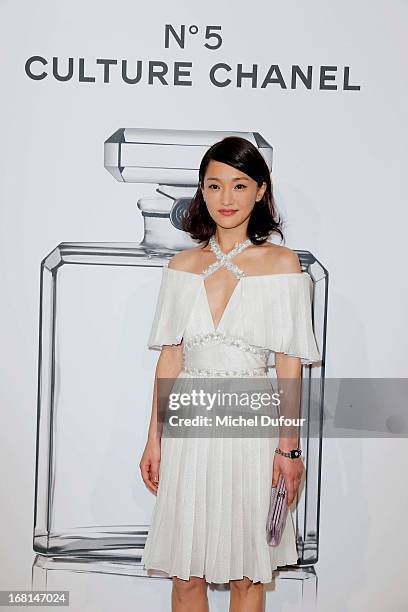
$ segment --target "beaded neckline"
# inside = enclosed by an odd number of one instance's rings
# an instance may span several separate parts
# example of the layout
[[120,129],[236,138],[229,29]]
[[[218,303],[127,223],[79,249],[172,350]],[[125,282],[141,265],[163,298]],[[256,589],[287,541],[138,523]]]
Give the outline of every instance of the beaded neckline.
[[[266,275],[247,275],[235,264],[230,260],[252,243],[249,238],[241,242],[236,242],[232,250],[225,254],[221,249],[214,235],[209,240],[210,249],[216,256],[217,260],[211,264],[202,273],[189,272],[167,267],[167,269],[176,272],[189,275],[199,279],[202,284],[202,289],[207,310],[212,326],[212,332],[217,333],[231,309],[243,279],[277,276],[305,276],[303,272],[281,273],[277,273]],[[215,322],[213,318],[204,279],[221,267],[225,267],[238,277],[238,281],[235,286],[217,324]]]
[[229,261],[232,258],[251,244],[251,240],[248,238],[241,242],[236,242],[232,250],[228,253],[224,253],[214,235],[209,238],[209,245],[211,250],[217,257],[217,261],[211,264],[202,272],[195,272],[173,268],[168,268],[168,261],[163,267],[173,272],[190,275],[191,277],[195,277],[202,280],[216,269],[225,263],[227,268],[231,269],[231,272],[235,270],[236,274],[239,278],[256,279],[277,277],[293,277],[302,276],[303,278],[309,275],[303,271],[299,272],[288,272],[264,274],[247,274],[241,270],[236,265]]
[[233,257],[245,248],[251,244],[251,240],[248,238],[241,242],[235,242],[233,249],[227,253],[223,252],[214,234],[209,238],[209,243],[211,250],[220,256]]
[[247,275],[235,264],[230,260],[252,243],[249,238],[241,242],[236,242],[232,250],[227,253],[223,252],[214,234],[210,237],[209,244],[211,250],[215,255],[217,259],[204,270],[200,275],[205,278],[223,266],[228,269],[236,276],[240,279]]

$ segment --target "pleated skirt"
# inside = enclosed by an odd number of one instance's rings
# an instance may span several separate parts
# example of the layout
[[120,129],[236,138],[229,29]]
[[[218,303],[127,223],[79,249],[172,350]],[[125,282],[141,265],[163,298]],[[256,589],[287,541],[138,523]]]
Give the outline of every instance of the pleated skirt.
[[142,558],[143,563],[148,575],[176,576],[187,581],[190,576],[204,577],[207,583],[225,583],[246,577],[255,582],[270,583],[273,578],[272,572],[278,567],[297,563],[298,557],[292,513],[289,509],[280,545],[275,547],[269,545],[266,540],[266,523],[271,490],[273,462],[277,439],[273,437],[262,438],[214,437],[205,438],[189,437],[179,438],[163,437],[161,441],[161,456],[159,482],[155,505]]

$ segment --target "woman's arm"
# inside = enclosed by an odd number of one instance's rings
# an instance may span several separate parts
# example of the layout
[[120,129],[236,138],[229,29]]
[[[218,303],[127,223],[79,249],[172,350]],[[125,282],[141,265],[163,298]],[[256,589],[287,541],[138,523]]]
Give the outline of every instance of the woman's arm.
[[148,440],[160,440],[161,436],[161,432],[157,425],[157,391],[158,379],[163,378],[171,379],[176,378],[183,366],[183,355],[182,342],[178,345],[163,345],[159,358],[156,365],[154,384],[152,406],[151,416],[148,434]]
[[[300,412],[301,368],[300,358],[286,355],[282,353],[275,353],[275,364],[278,380],[278,389],[280,401],[280,415],[286,418],[293,419],[299,418]],[[302,476],[305,470],[302,457],[292,458],[275,453],[273,468],[273,473],[272,486],[276,486],[279,478],[279,473],[283,474],[287,491],[287,501],[289,506],[292,503],[297,493]],[[279,448],[286,452],[299,446],[299,428],[296,426],[289,426],[283,425],[280,429]]]
[[[170,383],[176,378],[183,366],[183,344],[181,340],[180,344],[175,345],[171,344],[163,344],[156,366],[154,380],[153,394],[151,414],[146,446],[139,464],[143,481],[152,492],[156,494],[158,486],[161,448],[162,423],[158,422],[158,402],[166,395],[165,382],[160,383],[164,387],[158,389],[158,384],[161,379],[169,379]],[[170,258],[168,262],[168,268],[173,268],[185,270],[191,256],[189,250],[185,250],[177,253]],[[164,287],[163,282],[164,277],[162,277],[161,291]],[[160,344],[160,339],[156,338],[156,342]],[[166,323],[171,327],[169,322]],[[156,316],[158,311],[156,308]]]
[[[280,397],[280,413],[283,417],[291,419],[298,419],[300,414],[301,365],[300,358],[286,355],[282,353],[275,353],[275,366],[277,374]],[[280,429],[279,448],[285,451],[298,447],[299,439],[299,428],[295,426],[282,425]]]
[[159,358],[156,365],[154,383],[151,416],[146,446],[139,464],[142,478],[148,488],[156,495],[158,487],[161,452],[161,433],[157,421],[157,391],[158,379],[163,378],[171,379],[176,378],[183,366],[183,357],[182,342],[178,345],[163,345]]
[[[291,356],[283,353],[275,353],[275,367],[278,380],[280,404],[280,415],[293,420],[299,418],[300,413],[301,372],[302,368],[300,357]],[[304,469],[302,456],[294,459],[275,453],[273,468],[273,477],[272,486],[276,486],[278,481],[279,473],[283,473],[288,494],[288,502],[290,506],[296,495]],[[299,446],[299,427],[282,425],[280,429],[279,448],[286,452]],[[285,248],[281,253],[279,261],[279,272],[286,273],[295,273],[302,272],[298,256],[292,249]]]

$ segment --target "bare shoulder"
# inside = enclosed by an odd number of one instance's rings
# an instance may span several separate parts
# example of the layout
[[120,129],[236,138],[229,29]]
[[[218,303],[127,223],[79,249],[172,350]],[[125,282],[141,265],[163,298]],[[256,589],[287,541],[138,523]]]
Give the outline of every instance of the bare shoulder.
[[302,271],[297,253],[290,248],[272,243],[265,244],[264,252],[262,254],[262,266],[265,274],[269,274],[294,273]]
[[198,251],[201,250],[201,247],[192,247],[194,248],[183,250],[178,252],[169,259],[168,266],[170,268],[189,272],[193,270],[197,259]]

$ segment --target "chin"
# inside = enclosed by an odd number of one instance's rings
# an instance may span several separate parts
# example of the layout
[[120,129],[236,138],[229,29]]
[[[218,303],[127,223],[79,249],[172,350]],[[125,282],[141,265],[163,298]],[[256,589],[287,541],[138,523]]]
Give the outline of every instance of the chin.
[[230,229],[240,225],[242,221],[237,219],[227,219],[221,215],[220,214],[220,218],[215,219],[216,224],[221,227],[226,229]]
[[238,211],[237,213],[231,216],[225,216],[218,212],[214,218],[216,223],[222,227],[228,228],[235,227],[241,224],[246,220],[248,216],[244,215]]

